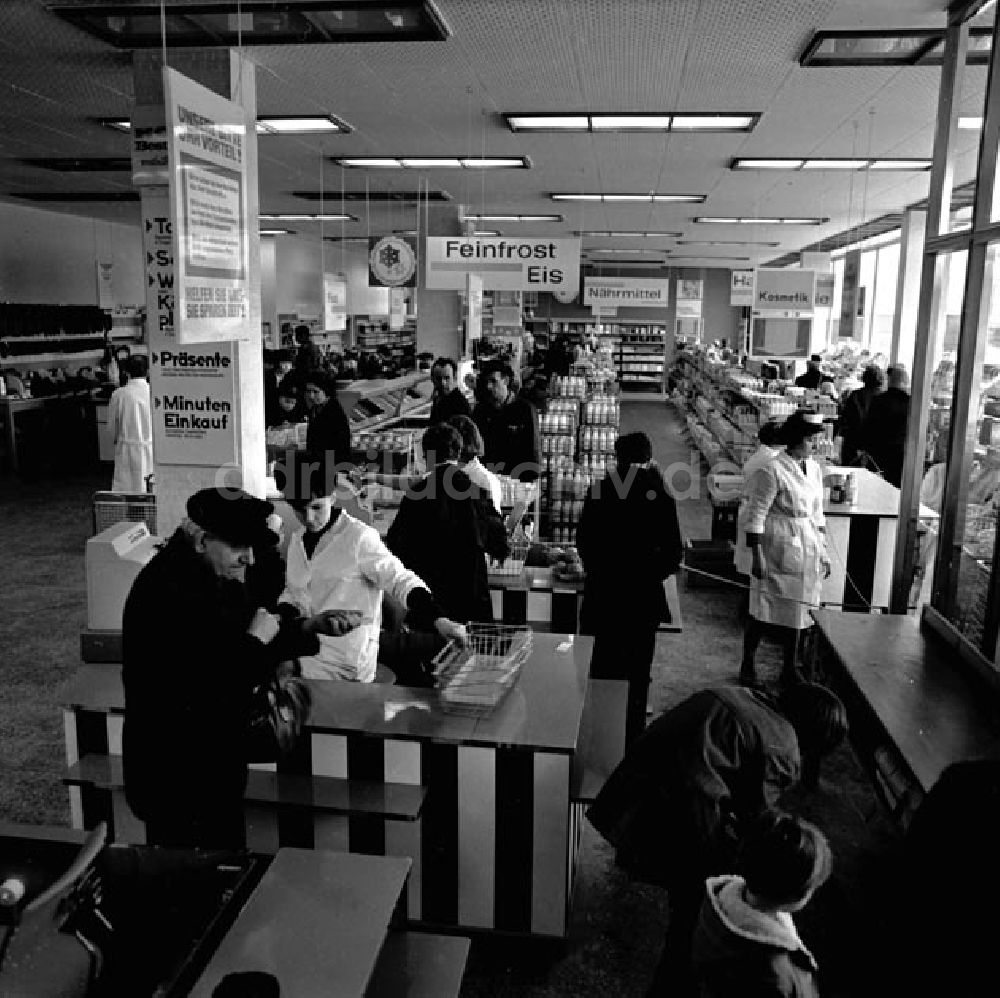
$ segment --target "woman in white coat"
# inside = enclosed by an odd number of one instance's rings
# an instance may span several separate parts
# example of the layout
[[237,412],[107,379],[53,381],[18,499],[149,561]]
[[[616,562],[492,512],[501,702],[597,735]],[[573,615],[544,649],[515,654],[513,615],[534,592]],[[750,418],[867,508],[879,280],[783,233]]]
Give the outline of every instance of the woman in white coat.
[[145,356],[137,355],[126,358],[121,364],[127,378],[125,385],[113,391],[109,404],[108,419],[114,441],[115,455],[112,491],[126,493],[142,493],[147,491],[147,479],[154,472],[150,404],[150,390],[147,378],[147,362]]
[[767,465],[780,453],[781,449],[776,442],[780,423],[774,419],[761,424],[758,433],[759,448],[746,460],[742,470],[744,485],[737,516],[737,538],[734,553],[734,565],[741,575],[751,575],[752,557],[746,540],[749,486],[756,471]]
[[783,647],[783,681],[798,680],[796,660],[801,632],[813,624],[808,609],[819,604],[823,580],[829,574],[823,505],[823,484],[821,467],[811,457],[814,436],[823,430],[823,420],[819,414],[797,412],[788,417],[778,430],[776,442],[787,449],[754,473],[747,484],[746,538],[751,557],[750,611],[746,623],[740,681],[749,684],[755,683],[754,657],[765,628],[771,627],[780,635]]

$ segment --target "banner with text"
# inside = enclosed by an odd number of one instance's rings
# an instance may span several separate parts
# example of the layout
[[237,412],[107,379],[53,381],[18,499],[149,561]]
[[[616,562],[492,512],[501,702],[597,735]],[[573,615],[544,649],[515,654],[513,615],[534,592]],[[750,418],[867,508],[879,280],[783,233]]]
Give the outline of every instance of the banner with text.
[[543,290],[554,291],[567,287],[579,287],[580,238],[455,237],[427,237],[426,242],[426,287],[433,290],[465,290],[467,274],[474,273],[482,276],[484,289],[499,290]]
[[730,305],[737,307],[752,307],[754,303],[754,272],[750,270],[731,271]]
[[173,237],[173,228],[170,216],[170,199],[166,188],[148,188],[142,192],[143,210],[142,235],[145,279],[146,315],[147,327],[151,334],[156,333],[176,341],[175,320],[175,279]]
[[863,315],[863,300],[861,296],[860,275],[860,251],[852,250],[845,255],[841,295],[841,307],[838,328],[838,339],[853,339],[856,331],[860,332],[862,326],[857,320],[859,313]]
[[154,452],[158,464],[178,465],[219,466],[232,462],[236,453],[236,435],[232,369],[235,346],[231,343],[221,343],[186,346],[150,351],[151,402]]
[[584,304],[593,308],[618,307],[667,307],[669,300],[669,281],[619,277],[584,277]]
[[814,308],[815,271],[798,269],[760,268],[755,271],[754,306],[755,311],[767,313],[773,317],[793,318],[812,316]]
[[832,308],[835,285],[835,277],[833,273],[817,273],[815,286],[814,303],[816,308]]
[[346,331],[347,301],[347,283],[345,279],[338,275],[325,274],[323,280],[324,320],[324,331]]
[[171,202],[174,233],[174,253],[177,272],[175,322],[179,343],[191,343],[250,338],[248,214],[245,138],[248,131],[244,109],[170,69],[163,68],[167,112]]

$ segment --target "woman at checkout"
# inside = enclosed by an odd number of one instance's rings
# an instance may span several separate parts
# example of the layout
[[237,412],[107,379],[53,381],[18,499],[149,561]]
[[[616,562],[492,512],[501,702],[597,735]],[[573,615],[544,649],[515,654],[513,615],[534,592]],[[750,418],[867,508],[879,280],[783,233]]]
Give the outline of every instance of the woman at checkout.
[[754,659],[762,634],[770,626],[780,635],[783,648],[783,682],[794,682],[801,678],[796,667],[800,633],[812,624],[808,609],[819,604],[823,580],[830,572],[824,524],[822,470],[812,457],[813,437],[824,429],[820,414],[797,412],[788,417],[777,432],[776,442],[786,449],[753,473],[746,485],[746,541],[751,557],[751,580],[749,614],[746,624],[740,682],[750,685],[756,682]]

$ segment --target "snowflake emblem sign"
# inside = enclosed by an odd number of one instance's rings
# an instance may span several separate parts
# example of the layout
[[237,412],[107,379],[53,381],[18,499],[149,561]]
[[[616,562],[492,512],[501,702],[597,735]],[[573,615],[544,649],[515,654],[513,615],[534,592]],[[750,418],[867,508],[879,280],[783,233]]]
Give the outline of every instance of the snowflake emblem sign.
[[400,286],[408,283],[414,275],[416,260],[414,251],[406,241],[394,236],[384,236],[372,248],[369,259],[372,272],[377,281],[386,286]]
[[396,247],[387,244],[383,246],[379,254],[380,261],[385,268],[391,270],[397,268],[400,262],[400,254]]

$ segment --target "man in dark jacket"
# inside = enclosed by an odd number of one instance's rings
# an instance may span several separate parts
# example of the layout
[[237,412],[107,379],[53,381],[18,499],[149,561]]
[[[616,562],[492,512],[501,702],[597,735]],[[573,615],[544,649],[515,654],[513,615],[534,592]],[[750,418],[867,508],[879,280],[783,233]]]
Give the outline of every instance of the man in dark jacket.
[[817,684],[801,683],[786,688],[777,703],[756,690],[732,686],[701,690],[660,716],[630,745],[623,761],[609,777],[586,815],[594,826],[618,851],[619,862],[669,889],[670,923],[667,942],[651,993],[687,995],[691,989],[691,936],[708,877],[733,870],[742,825],[766,807],[774,807],[780,795],[798,781],[804,769],[810,777],[818,771],[819,760],[842,740],[847,728],[845,707],[833,693]]
[[311,460],[320,464],[328,492],[332,492],[336,484],[333,476],[335,469],[343,470],[351,464],[351,430],[347,417],[337,398],[334,381],[326,372],[315,370],[304,376],[304,398],[309,411],[306,450]]
[[853,465],[864,448],[863,430],[872,402],[884,388],[884,377],[880,368],[875,365],[868,365],[861,374],[862,387],[850,393],[843,403],[839,416],[838,432],[842,439],[840,464],[847,466]]
[[126,601],[123,616],[123,675],[126,714],[123,747],[126,798],[134,813],[145,822],[148,843],[181,847],[238,848],[244,843],[243,800],[247,775],[249,723],[252,690],[271,675],[280,661],[317,648],[316,633],[342,633],[340,612],[284,621],[252,603],[245,585],[246,568],[253,563],[253,547],[273,542],[266,522],[274,507],[239,490],[204,489],[192,495],[187,504],[188,517],[158,554],[139,572]]
[[534,481],[538,477],[540,469],[540,440],[537,412],[530,402],[516,397],[512,390],[513,374],[509,365],[501,361],[492,361],[484,368],[482,378],[484,398],[474,408],[473,417],[484,440],[484,463],[496,473],[517,478],[522,481]]
[[834,379],[823,373],[821,367],[822,359],[819,354],[814,354],[808,359],[806,371],[795,379],[795,386],[817,391],[823,381],[830,382]]
[[471,406],[459,386],[457,376],[457,365],[451,357],[439,357],[431,366],[431,379],[434,385],[429,425],[448,422],[451,417],[458,415],[471,416]]
[[898,488],[901,482],[910,399],[906,369],[899,365],[891,365],[887,370],[887,389],[872,400],[863,428],[862,435],[866,449],[886,480]]
[[675,502],[666,488],[660,471],[652,462],[651,442],[646,434],[639,432],[620,437],[615,443],[616,469],[592,489],[583,509],[577,531],[577,543],[586,572],[580,632],[596,635],[590,673],[593,678],[629,680],[625,738],[627,745],[645,728],[647,694],[658,626],[666,618],[667,610],[663,581],[677,571],[684,553]]
[[493,618],[484,553],[502,562],[509,550],[504,525],[487,492],[475,484],[457,464],[463,440],[455,428],[446,424],[434,424],[425,432],[422,441],[429,471],[417,484],[408,488],[386,537],[387,547],[410,569],[426,582],[445,616],[452,620],[490,622]]

